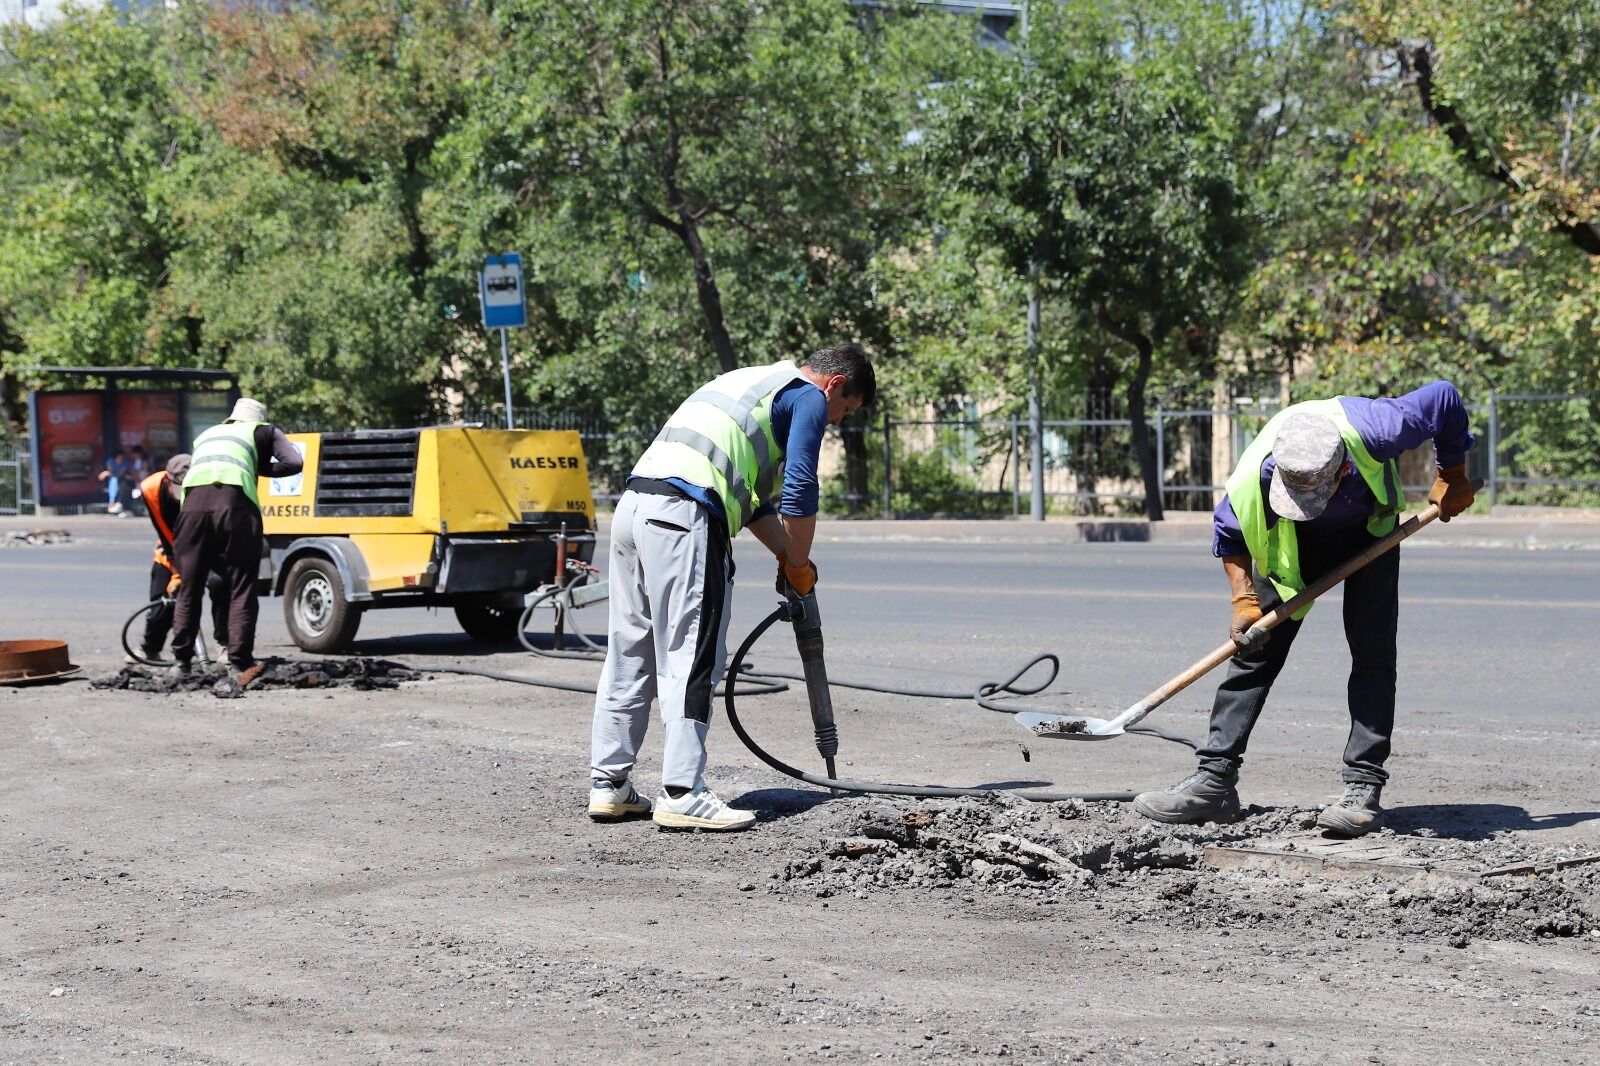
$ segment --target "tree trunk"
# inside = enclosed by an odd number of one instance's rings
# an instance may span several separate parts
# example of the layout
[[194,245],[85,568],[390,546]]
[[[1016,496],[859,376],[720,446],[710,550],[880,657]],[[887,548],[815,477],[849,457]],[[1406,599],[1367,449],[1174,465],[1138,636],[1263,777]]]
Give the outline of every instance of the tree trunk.
[[708,335],[722,371],[726,373],[738,368],[739,364],[734,345],[726,325],[720,293],[696,223],[690,216],[680,211],[677,233],[692,259],[698,299]]
[[1146,515],[1150,521],[1162,521],[1164,516],[1160,474],[1146,417],[1145,394],[1153,364],[1153,342],[1144,332],[1136,327],[1116,322],[1103,307],[1097,311],[1101,323],[1111,334],[1134,348],[1137,356],[1133,377],[1130,381],[1127,396],[1127,415],[1130,420],[1132,441],[1138,459],[1145,491]]

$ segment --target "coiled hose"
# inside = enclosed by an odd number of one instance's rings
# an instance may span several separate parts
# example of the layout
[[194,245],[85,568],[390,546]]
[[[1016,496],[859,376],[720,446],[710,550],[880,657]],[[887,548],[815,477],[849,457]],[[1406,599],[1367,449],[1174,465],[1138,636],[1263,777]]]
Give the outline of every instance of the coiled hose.
[[[771,768],[794,779],[835,790],[873,794],[935,798],[981,796],[1003,790],[856,781],[809,773],[780,760],[761,747],[748,732],[738,717],[735,701],[736,692],[730,687],[724,693],[725,713],[734,732],[750,751]],[[1006,692],[1022,695],[1037,693],[1054,679],[1059,663],[1055,656],[1047,654],[1036,658],[1005,682],[982,685],[978,691],[987,697]],[[1035,802],[1056,802],[1075,800],[1131,801],[1136,793],[1129,791],[1042,791],[1016,793],[1020,798]],[[788,676],[784,675],[750,675],[743,670],[745,656],[773,624],[788,617],[787,607],[780,605],[756,626],[736,652],[728,672],[730,677],[747,676]],[[1034,688],[1013,688],[1014,683],[1036,664],[1046,659],[1052,660],[1052,673],[1044,684]],[[941,693],[899,690],[884,686],[851,684],[842,686],[899,694],[923,695],[932,698],[967,698],[965,694],[951,696]],[[1011,713],[1011,708],[995,706],[980,698],[979,702],[990,709]],[[1157,733],[1167,739],[1195,746],[1185,738]]]

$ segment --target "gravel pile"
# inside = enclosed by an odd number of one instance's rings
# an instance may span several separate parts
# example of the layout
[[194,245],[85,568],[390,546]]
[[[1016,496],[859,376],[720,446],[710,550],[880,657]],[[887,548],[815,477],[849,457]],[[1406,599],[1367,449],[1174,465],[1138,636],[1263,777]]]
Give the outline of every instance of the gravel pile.
[[425,675],[403,664],[386,660],[360,658],[312,660],[289,660],[275,658],[266,660],[266,669],[243,690],[230,679],[225,667],[214,666],[208,670],[196,666],[191,675],[170,683],[163,669],[126,665],[117,674],[93,680],[92,687],[158,693],[181,692],[209,692],[219,698],[242,698],[247,694],[265,690],[347,688],[365,690],[398,688],[402,682],[419,680]]
[[[1201,858],[1206,844],[1245,844],[1314,827],[1316,810],[1250,808],[1231,825],[1167,826],[1149,822],[1121,805],[1084,802],[1043,805],[998,796],[980,799],[898,801],[873,798],[829,805],[818,813],[823,839],[796,852],[770,877],[773,892],[804,891],[818,896],[849,895],[862,899],[903,892],[944,893],[967,903],[1011,898],[1043,906],[1090,907],[1135,921],[1160,921],[1188,928],[1312,927],[1359,939],[1377,935],[1421,938],[1462,947],[1474,940],[1592,936],[1600,945],[1600,864],[1538,875],[1422,884],[1386,882],[1377,870],[1370,881],[1342,881],[1213,870]],[[1571,856],[1570,850],[1488,841],[1451,841],[1448,851],[1464,871]]]

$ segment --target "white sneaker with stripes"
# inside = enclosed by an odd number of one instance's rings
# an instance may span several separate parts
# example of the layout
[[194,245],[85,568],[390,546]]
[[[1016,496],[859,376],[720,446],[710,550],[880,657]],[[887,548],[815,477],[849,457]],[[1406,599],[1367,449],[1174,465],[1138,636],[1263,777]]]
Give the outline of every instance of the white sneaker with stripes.
[[747,829],[756,822],[756,812],[732,808],[719,799],[713,791],[703,785],[674,799],[663,791],[655,800],[652,818],[657,825],[665,828],[727,831]]
[[619,786],[612,786],[607,783],[593,786],[590,791],[587,809],[588,817],[597,821],[621,819],[633,815],[642,815],[650,812],[651,804],[640,795],[630,781],[625,781]]

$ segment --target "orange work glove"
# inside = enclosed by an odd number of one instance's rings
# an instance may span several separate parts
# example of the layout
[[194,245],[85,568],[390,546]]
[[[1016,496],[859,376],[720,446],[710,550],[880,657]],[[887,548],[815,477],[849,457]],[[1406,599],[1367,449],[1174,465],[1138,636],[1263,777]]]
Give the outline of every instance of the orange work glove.
[[1252,589],[1246,592],[1240,593],[1232,598],[1233,611],[1230,626],[1230,636],[1238,647],[1243,651],[1254,651],[1265,641],[1253,642],[1247,635],[1253,625],[1263,617],[1258,594]]
[[1471,506],[1475,497],[1475,490],[1466,473],[1466,467],[1464,463],[1439,470],[1428,496],[1429,503],[1438,504],[1440,511],[1440,520],[1446,522]]
[[167,597],[175,596],[182,582],[181,576],[174,572],[169,579],[166,588],[165,593]]
[[817,581],[818,573],[816,565],[808,560],[805,564],[798,566],[791,563],[786,554],[778,556],[779,567],[776,582],[776,589],[780,595],[786,595],[792,590],[795,595],[803,597],[812,592]]

